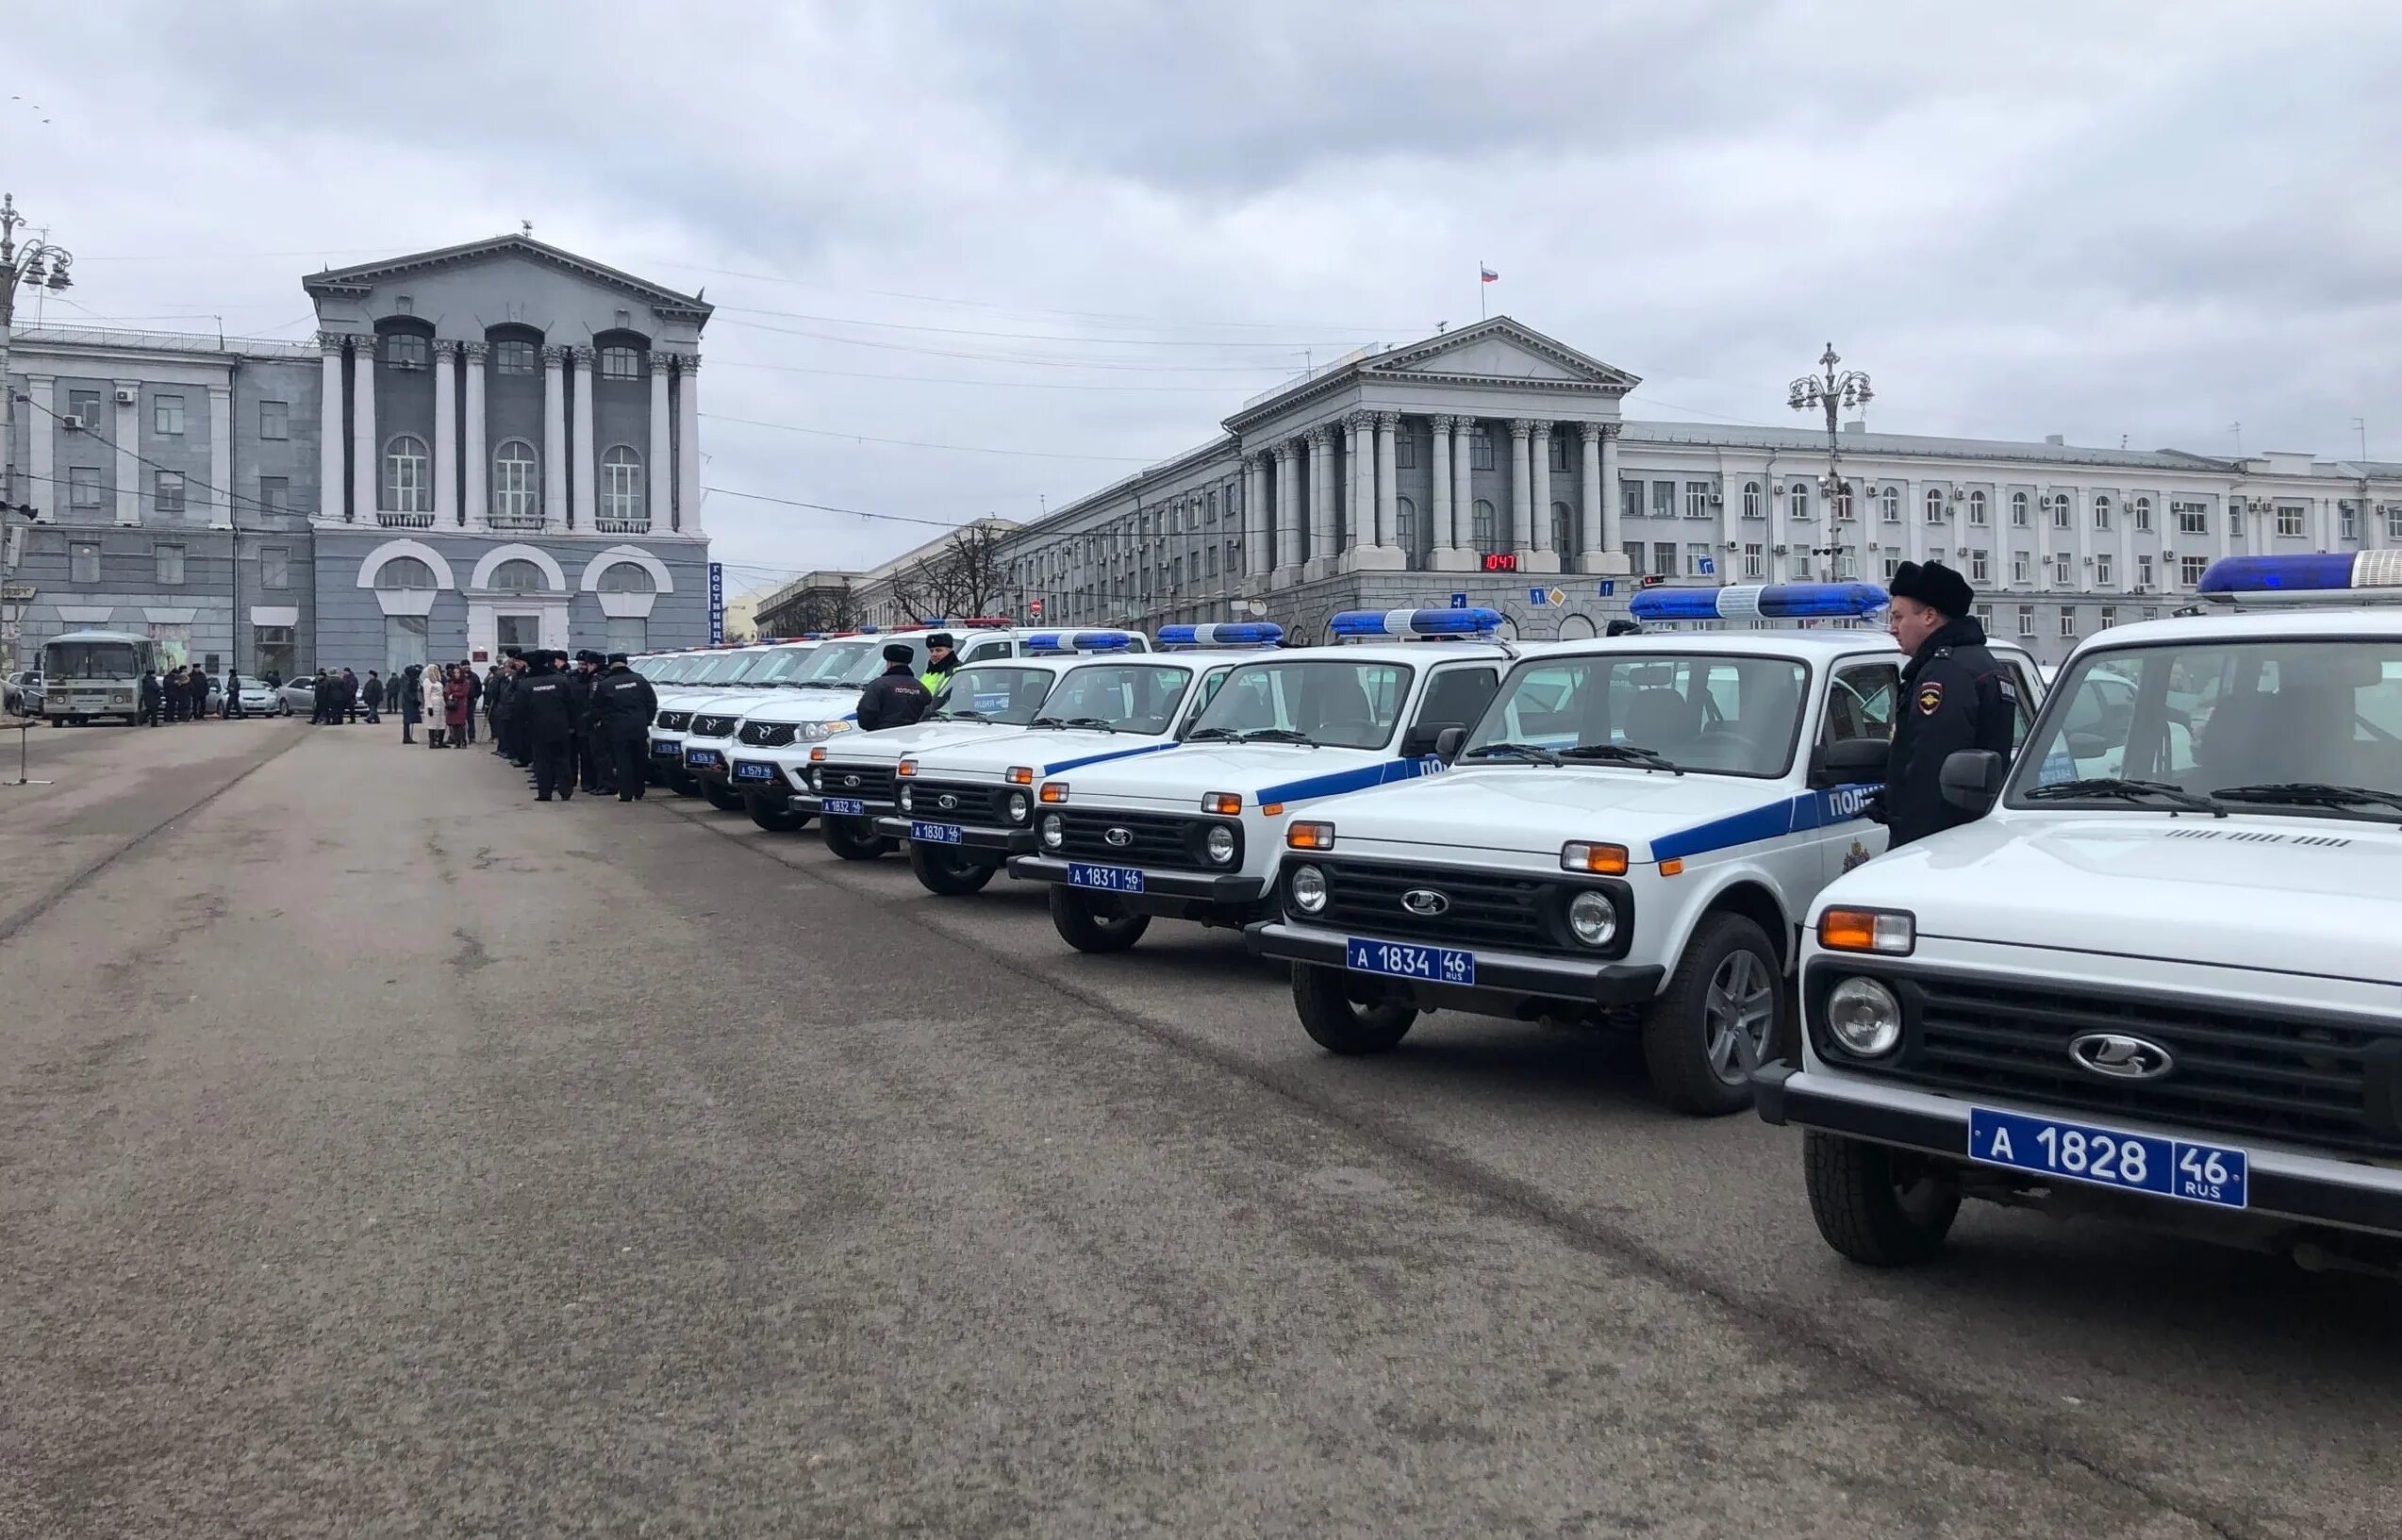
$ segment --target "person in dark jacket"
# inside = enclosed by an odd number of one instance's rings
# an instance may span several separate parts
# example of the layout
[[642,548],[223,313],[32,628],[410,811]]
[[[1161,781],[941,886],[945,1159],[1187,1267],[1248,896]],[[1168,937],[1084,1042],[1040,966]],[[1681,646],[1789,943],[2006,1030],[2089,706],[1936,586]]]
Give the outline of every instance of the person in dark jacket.
[[597,751],[592,732],[594,691],[602,654],[587,649],[575,653],[573,670],[568,676],[575,705],[575,719],[572,738],[572,769],[580,790],[596,795],[604,789],[600,782],[602,756]]
[[413,744],[415,740],[412,732],[413,726],[422,720],[422,705],[420,694],[422,687],[422,674],[420,666],[412,665],[394,683],[394,694],[398,712],[403,723],[403,744]]
[[241,706],[240,677],[237,671],[229,668],[225,675],[221,713],[225,720],[245,719],[246,713]]
[[2017,704],[2016,687],[2008,671],[1987,649],[1985,632],[1973,615],[1974,594],[1966,580],[1941,562],[1902,562],[1891,582],[1890,631],[1911,657],[1901,675],[1901,693],[1882,802],[1891,850],[1973,820],[1974,815],[1945,801],[1939,781],[1946,757],[1960,750],[1988,750],[2009,755]]
[[158,726],[164,693],[162,683],[154,669],[145,669],[139,685],[138,701],[140,723],[144,726]]
[[485,687],[483,678],[474,671],[471,660],[462,659],[459,668],[468,686],[469,713],[465,730],[465,742],[471,745],[476,740],[476,717],[480,709]]
[[191,720],[200,720],[206,719],[208,675],[199,666],[191,666],[186,671],[185,685],[187,695],[186,718]]
[[555,669],[555,654],[546,651],[535,654],[529,671],[520,683],[515,708],[532,755],[537,801],[570,800],[575,787],[569,774],[575,710],[571,682]]
[[378,671],[371,669],[360,689],[360,699],[365,720],[369,724],[377,724],[384,699],[385,687]]
[[908,725],[919,720],[932,703],[932,691],[912,672],[913,652],[907,644],[893,643],[883,649],[887,670],[863,688],[857,710],[858,730],[868,732]]
[[642,800],[646,788],[648,729],[657,708],[656,696],[649,681],[630,669],[626,654],[613,654],[607,657],[608,671],[596,681],[593,694],[596,735],[605,746],[611,764],[611,776],[620,802]]
[[359,714],[359,699],[360,684],[353,670],[346,667],[340,671],[341,712],[339,720],[355,721]]

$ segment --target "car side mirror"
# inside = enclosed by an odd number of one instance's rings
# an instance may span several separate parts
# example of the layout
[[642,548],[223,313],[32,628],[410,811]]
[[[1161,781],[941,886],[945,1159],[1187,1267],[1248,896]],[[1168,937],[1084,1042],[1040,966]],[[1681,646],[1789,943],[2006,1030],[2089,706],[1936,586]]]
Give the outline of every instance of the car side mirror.
[[1824,747],[1818,753],[1813,781],[1822,787],[1862,782],[1883,783],[1888,773],[1891,747],[1889,739],[1869,737],[1844,739]]
[[1467,734],[1467,728],[1460,726],[1446,726],[1436,735],[1433,752],[1436,757],[1447,766],[1455,763],[1463,751]]
[[1400,747],[1401,757],[1419,757],[1440,754],[1443,737],[1448,733],[1458,733],[1465,737],[1465,728],[1450,724],[1420,723],[1410,728],[1403,736]]
[[1946,756],[1939,774],[1939,791],[1946,802],[1978,818],[1987,814],[1998,799],[2009,769],[2007,757],[1992,750],[1957,751]]

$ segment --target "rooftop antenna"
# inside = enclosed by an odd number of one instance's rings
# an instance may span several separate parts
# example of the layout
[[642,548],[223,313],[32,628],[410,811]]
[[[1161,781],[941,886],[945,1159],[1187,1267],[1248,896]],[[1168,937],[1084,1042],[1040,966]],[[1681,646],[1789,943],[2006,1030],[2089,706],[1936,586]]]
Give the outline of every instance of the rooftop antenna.
[[521,234],[525,237],[531,237],[533,233],[533,223],[527,219],[521,219]]
[[2233,437],[2237,458],[2243,457],[2242,440],[2241,437],[2243,425],[2240,421],[2230,424],[2229,430]]

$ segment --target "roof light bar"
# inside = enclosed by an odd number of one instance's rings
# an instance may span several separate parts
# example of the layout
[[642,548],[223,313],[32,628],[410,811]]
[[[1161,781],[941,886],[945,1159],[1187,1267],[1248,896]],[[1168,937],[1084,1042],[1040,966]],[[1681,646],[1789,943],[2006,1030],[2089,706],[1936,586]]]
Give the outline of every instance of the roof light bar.
[[1735,585],[1722,588],[1653,588],[1635,594],[1629,604],[1632,615],[1640,621],[1682,621],[1832,619],[1865,619],[1888,607],[1891,598],[1881,587],[1863,582]]
[[2402,601],[2402,548],[2346,553],[2244,555],[2216,559],[2205,571],[2195,588],[2200,598],[2220,603],[2352,604]]
[[1350,611],[1335,613],[1329,625],[1334,635],[1340,637],[1427,638],[1483,635],[1498,631],[1504,619],[1499,611],[1488,608],[1426,608],[1385,611]]
[[1029,635],[1024,639],[1024,645],[1031,651],[1078,652],[1120,650],[1132,647],[1136,638],[1130,632],[1095,630],[1070,633],[1051,632]]
[[1242,621],[1165,626],[1158,632],[1158,642],[1163,647],[1276,646],[1282,642],[1285,632],[1280,624],[1261,621]]

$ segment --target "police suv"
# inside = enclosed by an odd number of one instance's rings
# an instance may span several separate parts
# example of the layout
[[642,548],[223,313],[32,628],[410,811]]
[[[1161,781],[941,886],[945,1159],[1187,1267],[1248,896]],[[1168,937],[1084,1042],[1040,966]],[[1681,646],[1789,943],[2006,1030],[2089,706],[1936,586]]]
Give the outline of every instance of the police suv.
[[897,764],[899,812],[876,821],[879,834],[907,840],[911,869],[923,887],[941,896],[960,896],[980,891],[1010,856],[1035,851],[1035,797],[1042,779],[1173,749],[1234,666],[1256,654],[1191,650],[1203,638],[1214,647],[1274,647],[1283,628],[1264,621],[1164,627],[1158,654],[1085,659],[1065,671],[1023,733],[953,741],[913,751]]
[[1501,616],[1488,609],[1338,613],[1331,623],[1336,636],[1364,643],[1283,652],[1237,664],[1173,751],[1063,772],[1039,784],[1036,853],[1009,860],[1012,877],[1049,885],[1050,914],[1062,938],[1085,952],[1131,948],[1156,917],[1236,927],[1264,917],[1285,822],[1330,797],[1442,770],[1433,749],[1441,731],[1475,720],[1492,696],[1511,653],[1491,639]]
[[721,694],[763,662],[767,649],[758,645],[713,649],[696,655],[696,660],[673,684],[662,683],[654,686],[659,701],[650,728],[649,757],[653,775],[683,795],[697,795],[699,788],[684,767],[684,742],[694,712]]
[[729,753],[738,725],[771,695],[802,689],[801,680],[812,670],[820,641],[811,638],[769,643],[749,667],[715,687],[719,692],[705,699],[686,699],[678,707],[687,712],[683,738],[682,775],[674,788],[688,795],[695,790],[721,810],[732,811],[742,804],[738,791],[729,785]]
[[[1367,791],[1285,827],[1279,917],[1250,928],[1254,952],[1289,962],[1300,1022],[1319,1045],[1345,1055],[1389,1051],[1426,1010],[1638,1028],[1656,1098],[1687,1112],[1722,1115],[1749,1103],[1748,1074],[1770,1052],[1789,1013],[1787,983],[1802,917],[1821,886],[1884,848],[1884,829],[1866,816],[1883,775],[1905,658],[1887,635],[1859,628],[1647,635],[1557,644],[1517,662],[1474,729],[1441,748],[1452,770],[1440,779]],[[1885,592],[1866,583],[1647,590],[1632,606],[1642,621],[1865,620],[1886,606]],[[1996,648],[2029,700],[2039,687],[2030,657]]]
[[1802,962],[1800,1041],[1756,1078],[1763,1117],[1805,1127],[1807,1188],[1821,1234],[1840,1253],[1871,1266],[1913,1264],[1941,1250],[1963,1196],[2147,1223],[2287,1253],[2305,1265],[2402,1273],[2402,609],[2366,602],[2402,599],[2402,551],[2223,558],[2206,572],[2199,591],[2229,613],[2116,626],[2076,648],[2014,767],[1989,753],[1954,753],[1942,769],[1946,798],[1984,816],[1846,875],[1820,896]]

